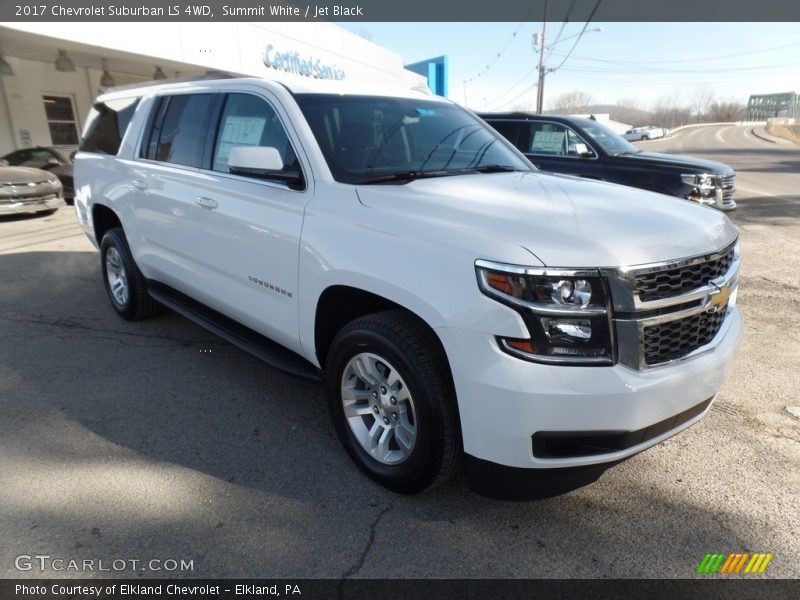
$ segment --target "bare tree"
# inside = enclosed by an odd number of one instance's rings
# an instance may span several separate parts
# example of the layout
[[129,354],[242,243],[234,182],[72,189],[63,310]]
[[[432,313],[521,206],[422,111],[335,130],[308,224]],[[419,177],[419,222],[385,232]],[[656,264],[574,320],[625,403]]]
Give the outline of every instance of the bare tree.
[[711,106],[716,102],[715,93],[707,87],[698,89],[693,94],[689,106],[693,120],[700,122],[708,121],[708,114]]
[[675,93],[663,95],[655,101],[652,111],[655,124],[664,127],[671,129],[687,124],[691,121],[692,111],[689,107],[683,104],[680,92],[673,92]]
[[610,112],[610,119],[633,126],[639,126],[648,124],[649,119],[648,114],[642,108],[638,99],[629,97],[617,100],[616,105]]
[[580,110],[589,105],[594,101],[592,95],[587,92],[577,90],[569,92],[562,93],[553,100],[550,111],[563,114],[573,114],[583,112]]
[[709,122],[723,122],[738,121],[742,119],[746,108],[744,104],[732,99],[714,101],[709,107],[706,120]]

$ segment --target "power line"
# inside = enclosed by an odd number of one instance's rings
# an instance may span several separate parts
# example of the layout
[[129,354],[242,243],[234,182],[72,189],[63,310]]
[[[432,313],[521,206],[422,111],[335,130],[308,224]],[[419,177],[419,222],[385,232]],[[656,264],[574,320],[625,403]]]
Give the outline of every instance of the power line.
[[742,67],[722,67],[702,69],[674,68],[676,69],[648,67],[642,67],[643,70],[624,71],[617,68],[602,68],[585,66],[577,65],[579,66],[564,67],[564,71],[594,73],[606,73],[626,75],[638,75],[645,74],[649,71],[656,71],[660,73],[701,74],[735,73],[781,69],[788,67],[797,67],[799,62],[796,62]]
[[569,22],[570,15],[575,5],[577,0],[572,0],[564,20],[561,26],[554,42],[549,45],[550,50],[545,58],[545,60],[549,59],[555,47],[558,43],[561,37],[566,26]]
[[467,79],[463,80],[464,85],[465,85],[474,81],[488,71],[505,53],[514,40],[517,38],[517,35],[522,28],[528,21],[535,7],[535,3],[531,3],[531,6],[524,20],[518,24],[516,28],[506,41],[501,49],[478,73]]
[[595,5],[586,21],[583,28],[574,43],[572,47],[564,58],[558,66],[549,70],[552,72],[557,70],[563,66],[577,46],[593,18],[600,5],[603,0],[597,0]]
[[513,85],[502,93],[496,96],[492,99],[490,103],[494,106],[501,103],[501,99],[508,94],[527,79],[529,77],[537,71],[537,67],[535,67],[529,71],[519,80]]
[[729,58],[745,56],[770,52],[791,47],[799,46],[800,42],[793,43],[764,49],[704,58],[680,59],[663,60],[641,61],[630,61],[601,59],[590,57],[575,55],[573,59],[578,60],[632,66],[640,65],[645,66],[655,64],[693,63],[719,60]]

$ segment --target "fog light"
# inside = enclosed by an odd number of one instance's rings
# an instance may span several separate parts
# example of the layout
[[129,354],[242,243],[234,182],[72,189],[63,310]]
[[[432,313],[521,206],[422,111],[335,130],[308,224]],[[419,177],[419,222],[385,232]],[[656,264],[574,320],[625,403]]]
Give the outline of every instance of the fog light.
[[587,319],[558,319],[542,318],[541,320],[548,342],[554,345],[559,345],[565,342],[569,344],[577,342],[586,342],[591,338],[592,332],[591,322]]

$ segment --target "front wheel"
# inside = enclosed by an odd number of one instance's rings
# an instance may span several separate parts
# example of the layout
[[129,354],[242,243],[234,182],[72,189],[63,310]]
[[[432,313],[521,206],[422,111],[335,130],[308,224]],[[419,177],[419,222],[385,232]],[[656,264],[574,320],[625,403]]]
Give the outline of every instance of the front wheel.
[[461,443],[455,395],[446,359],[432,331],[414,317],[402,311],[390,311],[360,318],[343,328],[332,344],[327,367],[327,393],[334,425],[341,442],[361,470],[383,486],[400,493],[415,493],[446,481],[457,468],[461,457]]

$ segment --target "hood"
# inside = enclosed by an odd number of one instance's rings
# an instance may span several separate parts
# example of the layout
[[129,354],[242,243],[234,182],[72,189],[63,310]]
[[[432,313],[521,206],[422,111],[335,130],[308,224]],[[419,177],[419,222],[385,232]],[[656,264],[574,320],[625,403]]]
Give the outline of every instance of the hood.
[[734,169],[726,164],[694,157],[690,156],[680,156],[671,154],[650,152],[639,152],[639,153],[610,156],[606,159],[618,164],[627,164],[643,166],[648,165],[671,166],[677,169],[687,169],[691,172],[699,172],[725,175],[732,174]]
[[[686,201],[633,188],[573,177],[532,172],[518,173],[477,174],[416,180],[402,185],[373,185],[357,187],[362,204],[381,210],[388,222],[407,224],[408,235],[446,235],[448,244],[474,244],[477,237],[523,246],[545,265],[555,267],[620,267],[688,257],[718,250],[736,238],[736,229],[721,212]],[[506,256],[481,256],[481,248],[473,248],[477,258],[510,262]],[[487,243],[486,248],[497,247]]]
[[23,184],[44,182],[57,177],[53,174],[39,169],[27,167],[0,167],[0,184],[19,183]]

